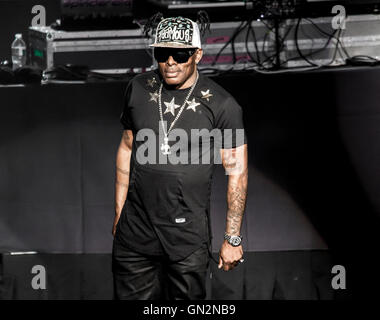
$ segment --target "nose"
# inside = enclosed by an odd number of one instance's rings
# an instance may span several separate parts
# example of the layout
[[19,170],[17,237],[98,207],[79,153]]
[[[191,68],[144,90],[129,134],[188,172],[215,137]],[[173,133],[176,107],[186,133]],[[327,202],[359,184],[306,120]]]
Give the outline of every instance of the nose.
[[170,56],[169,57],[166,62],[168,65],[172,65],[176,64],[176,61],[172,58],[174,57]]

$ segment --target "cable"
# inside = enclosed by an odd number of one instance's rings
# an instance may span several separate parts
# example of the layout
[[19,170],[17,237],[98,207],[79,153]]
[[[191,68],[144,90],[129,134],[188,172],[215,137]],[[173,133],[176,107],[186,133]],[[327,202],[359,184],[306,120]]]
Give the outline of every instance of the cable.
[[[275,64],[274,63],[273,61],[276,57],[277,55],[277,51],[274,55],[268,56],[265,54],[265,45],[267,37],[269,33],[267,33],[264,37],[264,39],[262,51],[266,59],[259,65],[264,69],[271,70],[265,67],[265,63],[269,60],[271,65]],[[288,29],[286,31],[284,35],[279,37],[280,39],[280,45],[278,49],[281,52],[283,49],[285,45],[285,40],[289,34],[292,29],[293,29],[293,25],[290,25]],[[263,23],[269,30],[273,32],[273,30],[265,23]],[[281,65],[283,64],[282,62]]]
[[[295,28],[294,39],[296,49],[298,57],[289,58],[279,64],[282,66],[290,61],[295,60],[300,58],[307,62],[311,67],[303,68],[297,67],[274,71],[267,67],[269,63],[273,66],[276,54],[269,55],[266,46],[269,40],[268,38],[273,30],[273,26],[262,20],[259,21],[267,28],[267,32],[264,34],[261,51],[260,50],[254,26],[252,26],[253,19],[249,19],[241,22],[234,32],[231,38],[219,51],[215,57],[212,66],[214,66],[224,49],[230,44],[232,48],[233,62],[232,67],[222,70],[215,68],[202,68],[203,72],[209,72],[221,74],[236,70],[241,64],[242,60],[238,60],[236,54],[235,42],[238,35],[244,30],[246,31],[245,36],[245,46],[246,52],[252,64],[242,70],[251,70],[255,72],[267,74],[272,73],[301,72],[319,69],[325,67],[329,67],[340,59],[346,60],[346,64],[357,65],[375,65],[380,64],[380,60],[373,57],[363,55],[351,57],[344,45],[342,37],[344,30],[339,29],[329,33],[324,30],[311,19],[305,18],[299,18],[297,22],[289,25],[283,35],[279,35],[278,51],[282,52],[290,32]],[[300,41],[299,37],[301,30],[301,25],[302,19],[304,19],[309,22],[317,29],[319,33],[328,37],[322,47],[313,51],[313,44],[308,53],[303,52],[300,47]],[[328,63],[322,64],[312,60],[312,56],[327,49],[334,38],[335,42],[331,59]],[[252,53],[249,49],[250,35],[256,52]],[[309,37],[312,42],[315,40]]]
[[[336,30],[331,34],[325,33],[323,30],[323,33],[329,36],[329,38],[323,48],[317,51],[311,52],[310,54],[306,55],[303,54],[299,47],[298,39],[298,35],[300,24],[303,18],[299,18],[296,26],[295,35],[295,43],[297,51],[300,57],[308,63],[313,66],[328,66],[330,65],[335,61],[339,46],[340,42],[341,29],[338,30],[338,37],[334,37],[337,32],[337,30]],[[311,56],[318,52],[319,52],[325,49],[329,44],[332,39],[332,38],[336,39],[336,44],[332,60],[327,64],[323,65],[319,65],[308,59],[308,56]],[[294,59],[289,59],[286,61],[292,60]]]
[[[347,50],[343,44],[343,41],[339,39],[341,35],[344,31],[342,29],[338,29],[341,31],[339,36],[336,38],[343,51],[346,56],[346,63],[353,65],[377,65],[379,60],[377,58],[369,56],[363,55],[350,56],[350,55]],[[321,33],[326,35],[327,33],[320,28],[312,19],[307,18],[305,19],[312,23],[315,28]],[[365,57],[369,60],[365,61],[361,58]],[[344,59],[342,55],[340,56]]]
[[[290,26],[283,37],[282,39],[281,37],[281,44],[279,49],[280,53],[283,49],[285,45],[285,41],[286,39],[293,27],[293,25],[290,25]],[[273,65],[273,60],[276,56],[276,53],[268,58],[272,59],[272,63]],[[264,59],[264,63],[268,60],[267,58],[265,61]],[[281,65],[283,64],[282,62]]]
[[[318,49],[307,54],[306,55],[304,54],[305,57],[309,57],[317,53],[324,51],[328,46],[332,39],[334,35],[334,33],[332,34],[327,34],[329,37],[326,42],[322,48]],[[295,60],[299,58],[300,57],[292,57],[294,58],[289,58],[282,63],[282,65],[287,63],[288,62],[292,60]],[[295,42],[297,46],[298,43],[298,35],[296,40],[295,38]],[[310,40],[312,40],[311,38]]]
[[211,65],[214,66],[216,63],[220,55],[227,46],[231,43],[233,42],[236,37],[244,28],[244,26],[242,29],[242,27],[245,22],[246,21],[242,21],[238,27],[235,30],[234,34],[232,36],[224,45],[219,51],[215,57]]
[[232,52],[233,64],[237,63],[236,62],[236,57],[235,44],[235,40],[237,36],[245,27],[244,25],[236,34],[236,35],[233,36],[231,40],[231,48]]
[[348,64],[354,66],[375,66],[380,64],[380,60],[370,56],[364,55],[358,55],[347,59],[346,62]]
[[281,70],[269,70],[265,71],[258,69],[253,69],[255,72],[263,74],[278,74],[294,72],[303,72],[315,70],[320,69],[323,67],[321,66],[317,66],[315,67],[299,67],[289,68]]
[[339,47],[340,40],[339,40],[341,35],[342,29],[339,29],[338,34],[338,39],[335,49],[333,57],[331,61],[328,65],[331,65],[336,59],[337,54]]
[[252,26],[252,20],[249,25],[248,31],[251,33],[254,41],[255,51],[256,51],[257,61],[260,66],[261,63],[260,54],[258,46],[256,34],[253,27]]
[[[245,39],[245,45],[246,51],[250,58],[252,62],[256,64],[257,65],[261,65],[259,53],[256,36],[251,24],[252,24],[252,20],[249,20],[248,25],[247,31]],[[256,57],[257,57],[256,61],[251,54],[250,50],[249,52],[248,41],[250,33],[252,34],[254,42]]]
[[296,25],[295,32],[295,39],[294,39],[296,47],[297,52],[301,58],[311,65],[314,66],[318,66],[318,65],[311,61],[306,57],[303,54],[299,47],[298,40],[298,36],[299,28],[302,18],[299,18]]
[[[320,33],[325,35],[330,36],[330,34],[321,29],[313,20],[309,18],[305,18],[305,20],[309,21]],[[341,46],[343,51],[344,51],[347,57],[349,58],[350,56],[340,40],[339,37],[337,39],[334,35],[333,38],[336,39]],[[338,29],[341,30],[343,29]]]

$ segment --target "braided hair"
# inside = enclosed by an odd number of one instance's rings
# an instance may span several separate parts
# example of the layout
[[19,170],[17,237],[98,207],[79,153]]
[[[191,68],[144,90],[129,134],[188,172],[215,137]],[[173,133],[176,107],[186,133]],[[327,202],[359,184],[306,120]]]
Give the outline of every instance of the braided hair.
[[202,35],[203,37],[207,30],[208,31],[210,32],[210,20],[208,15],[206,11],[202,10],[201,10],[197,12],[197,19],[196,21],[200,28],[201,37]]
[[150,17],[146,23],[143,30],[144,35],[147,37],[149,36],[149,32],[153,31],[157,26],[160,20],[161,21],[163,19],[163,15],[161,12],[157,12],[157,13]]

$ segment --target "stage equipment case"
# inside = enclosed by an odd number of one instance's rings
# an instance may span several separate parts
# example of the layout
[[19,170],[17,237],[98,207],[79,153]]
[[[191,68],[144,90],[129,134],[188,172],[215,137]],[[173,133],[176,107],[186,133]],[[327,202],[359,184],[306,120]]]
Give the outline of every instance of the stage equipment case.
[[88,66],[92,71],[117,72],[123,72],[127,71],[142,72],[149,70],[153,64],[152,51],[149,47],[149,40],[143,36],[140,29],[116,30],[80,31],[70,31],[56,30],[49,27],[34,26],[29,28],[29,52],[30,64],[41,68],[45,71],[57,66],[69,64],[74,65]]

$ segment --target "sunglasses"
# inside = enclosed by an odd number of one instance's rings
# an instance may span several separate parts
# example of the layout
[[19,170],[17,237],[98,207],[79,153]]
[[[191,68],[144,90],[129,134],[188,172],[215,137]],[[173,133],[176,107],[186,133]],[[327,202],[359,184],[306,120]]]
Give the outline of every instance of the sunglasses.
[[170,55],[177,63],[186,63],[189,59],[192,55],[193,56],[196,51],[196,49],[188,49],[168,48],[155,48],[154,51],[154,56],[158,63],[159,62],[165,62],[169,59]]

